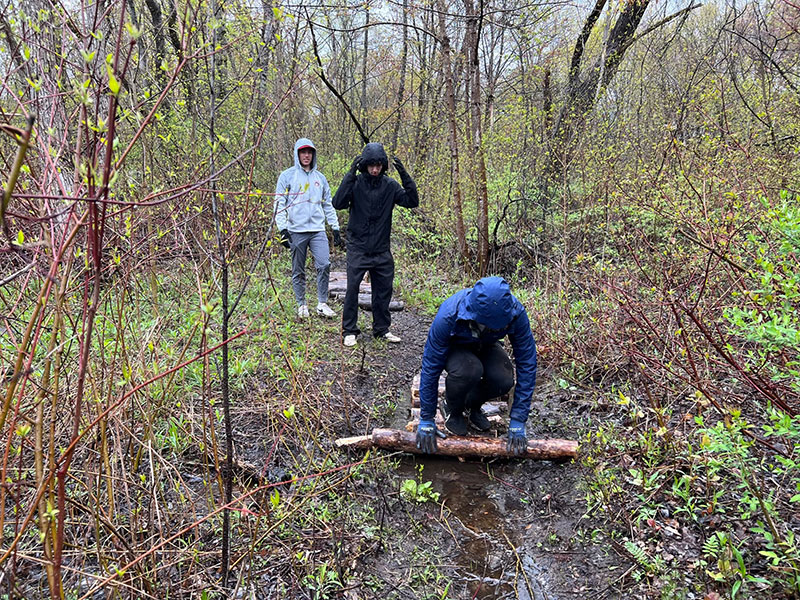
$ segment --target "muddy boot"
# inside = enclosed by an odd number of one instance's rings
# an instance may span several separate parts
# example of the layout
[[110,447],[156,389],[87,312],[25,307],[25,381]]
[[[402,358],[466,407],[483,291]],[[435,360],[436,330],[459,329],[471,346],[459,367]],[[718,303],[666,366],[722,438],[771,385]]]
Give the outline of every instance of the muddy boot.
[[467,424],[462,411],[457,410],[453,411],[448,403],[446,394],[440,405],[440,411],[445,421],[445,427],[453,434],[459,436],[465,436],[467,432]]
[[484,413],[480,408],[471,408],[469,416],[469,422],[471,426],[480,431],[484,432],[489,430],[491,426],[490,422]]

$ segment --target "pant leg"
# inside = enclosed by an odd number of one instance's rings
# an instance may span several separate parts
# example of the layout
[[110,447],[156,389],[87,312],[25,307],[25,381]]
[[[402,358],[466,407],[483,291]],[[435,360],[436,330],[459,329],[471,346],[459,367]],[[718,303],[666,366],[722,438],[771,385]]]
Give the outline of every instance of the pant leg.
[[347,249],[347,285],[342,313],[342,329],[343,335],[358,335],[360,332],[357,322],[358,318],[358,293],[361,282],[367,270],[363,254],[356,250]]
[[490,399],[500,397],[511,389],[514,383],[514,375],[512,363],[502,344],[497,342],[481,350],[479,357],[483,367],[483,376],[478,387],[478,393],[468,398],[471,402],[467,404],[467,408],[478,408]]
[[305,265],[310,236],[305,233],[291,233],[292,273],[292,286],[295,298],[298,305],[306,304],[305,295],[306,286]]
[[464,408],[475,403],[474,397],[478,392],[479,385],[484,373],[482,362],[475,352],[467,348],[455,346],[451,349],[445,364],[445,369],[447,373],[445,384],[447,402],[453,412],[463,412]]
[[328,239],[324,231],[319,232],[315,232],[311,238],[309,244],[314,261],[316,270],[317,296],[318,302],[323,303],[328,301],[329,274],[330,272],[330,253]]
[[392,295],[394,274],[394,262],[392,252],[388,251],[374,257],[373,262],[369,270],[371,279],[372,293],[371,298],[373,325],[373,336],[378,337],[385,335],[389,330],[391,323],[389,307]]

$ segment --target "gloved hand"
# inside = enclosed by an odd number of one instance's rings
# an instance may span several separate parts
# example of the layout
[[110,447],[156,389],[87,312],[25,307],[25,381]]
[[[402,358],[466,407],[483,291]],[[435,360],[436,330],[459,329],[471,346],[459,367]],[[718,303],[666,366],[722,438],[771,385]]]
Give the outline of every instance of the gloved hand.
[[407,174],[406,170],[399,158],[395,157],[393,157],[392,161],[399,174],[402,176],[406,174]]
[[432,454],[437,452],[437,438],[445,439],[447,436],[436,427],[434,420],[430,420],[420,419],[416,435],[416,447],[427,454]]
[[511,419],[509,423],[507,442],[506,446],[506,450],[516,456],[523,454],[527,452],[527,440],[525,428],[525,423],[512,419]]
[[361,155],[359,153],[354,159],[351,165],[350,170],[350,174],[355,175],[356,175],[357,172],[360,164],[361,159]]
[[333,237],[334,245],[338,247],[342,248],[346,247],[343,241],[339,230],[333,230]]
[[280,233],[280,242],[284,247],[288,249],[291,247],[290,244],[291,238],[288,229],[283,229]]

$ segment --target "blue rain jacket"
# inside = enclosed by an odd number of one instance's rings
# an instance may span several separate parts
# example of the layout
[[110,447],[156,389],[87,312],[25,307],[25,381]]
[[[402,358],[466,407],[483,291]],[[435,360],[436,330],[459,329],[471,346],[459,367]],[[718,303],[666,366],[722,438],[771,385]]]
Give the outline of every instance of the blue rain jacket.
[[454,345],[479,350],[507,336],[512,345],[516,372],[516,384],[510,418],[525,423],[528,418],[531,400],[536,381],[537,359],[536,347],[526,309],[511,293],[508,283],[502,277],[488,277],[478,281],[473,288],[467,288],[456,293],[442,303],[430,328],[423,354],[420,384],[421,419],[434,419],[438,404],[438,381],[446,363],[450,350]]

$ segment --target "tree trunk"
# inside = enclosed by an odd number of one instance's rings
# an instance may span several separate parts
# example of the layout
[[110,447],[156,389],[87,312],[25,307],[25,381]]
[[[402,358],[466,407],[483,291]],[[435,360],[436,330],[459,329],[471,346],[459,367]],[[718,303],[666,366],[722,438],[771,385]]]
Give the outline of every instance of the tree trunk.
[[464,3],[467,9],[468,17],[466,32],[466,44],[468,55],[468,84],[470,88],[469,103],[472,148],[473,152],[476,179],[477,225],[477,242],[478,276],[482,277],[487,273],[489,252],[488,215],[488,192],[486,168],[482,140],[481,97],[481,87],[479,45],[483,15],[483,1],[479,0],[479,12],[474,9],[471,0]]
[[392,154],[396,153],[399,131],[402,118],[404,113],[403,108],[403,101],[405,90],[407,64],[408,46],[408,29],[407,25],[408,17],[408,0],[403,0],[402,10],[403,12],[403,37],[401,54],[400,77],[397,99],[397,115],[391,141],[390,149]]
[[554,180],[559,172],[565,172],[571,159],[574,146],[573,134],[591,110],[602,92],[614,77],[627,50],[634,38],[636,31],[651,0],[630,0],[623,5],[622,10],[605,41],[601,54],[582,75],[582,67],[584,60],[585,45],[606,4],[606,0],[596,0],[595,6],[588,16],[575,45],[571,62],[567,87],[567,97],[555,121],[551,135],[550,156],[548,172]]
[[459,162],[458,131],[456,117],[456,107],[454,85],[450,57],[451,48],[444,17],[446,10],[444,0],[439,0],[439,36],[441,41],[442,69],[445,82],[446,105],[447,109],[451,167],[451,184],[456,220],[457,247],[464,266],[468,269],[471,263],[471,258],[466,239],[466,235],[463,217],[463,204],[461,196],[461,180]]
[[145,0],[145,4],[150,14],[153,27],[153,33],[155,44],[155,57],[153,63],[153,70],[159,89],[163,89],[166,79],[166,73],[161,67],[165,59],[165,51],[166,45],[164,31],[163,13],[157,0]]
[[368,66],[370,10],[368,2],[365,9],[365,16],[364,39],[363,49],[361,103],[361,120],[362,126],[365,132],[369,132],[368,117],[368,107],[367,84]]

